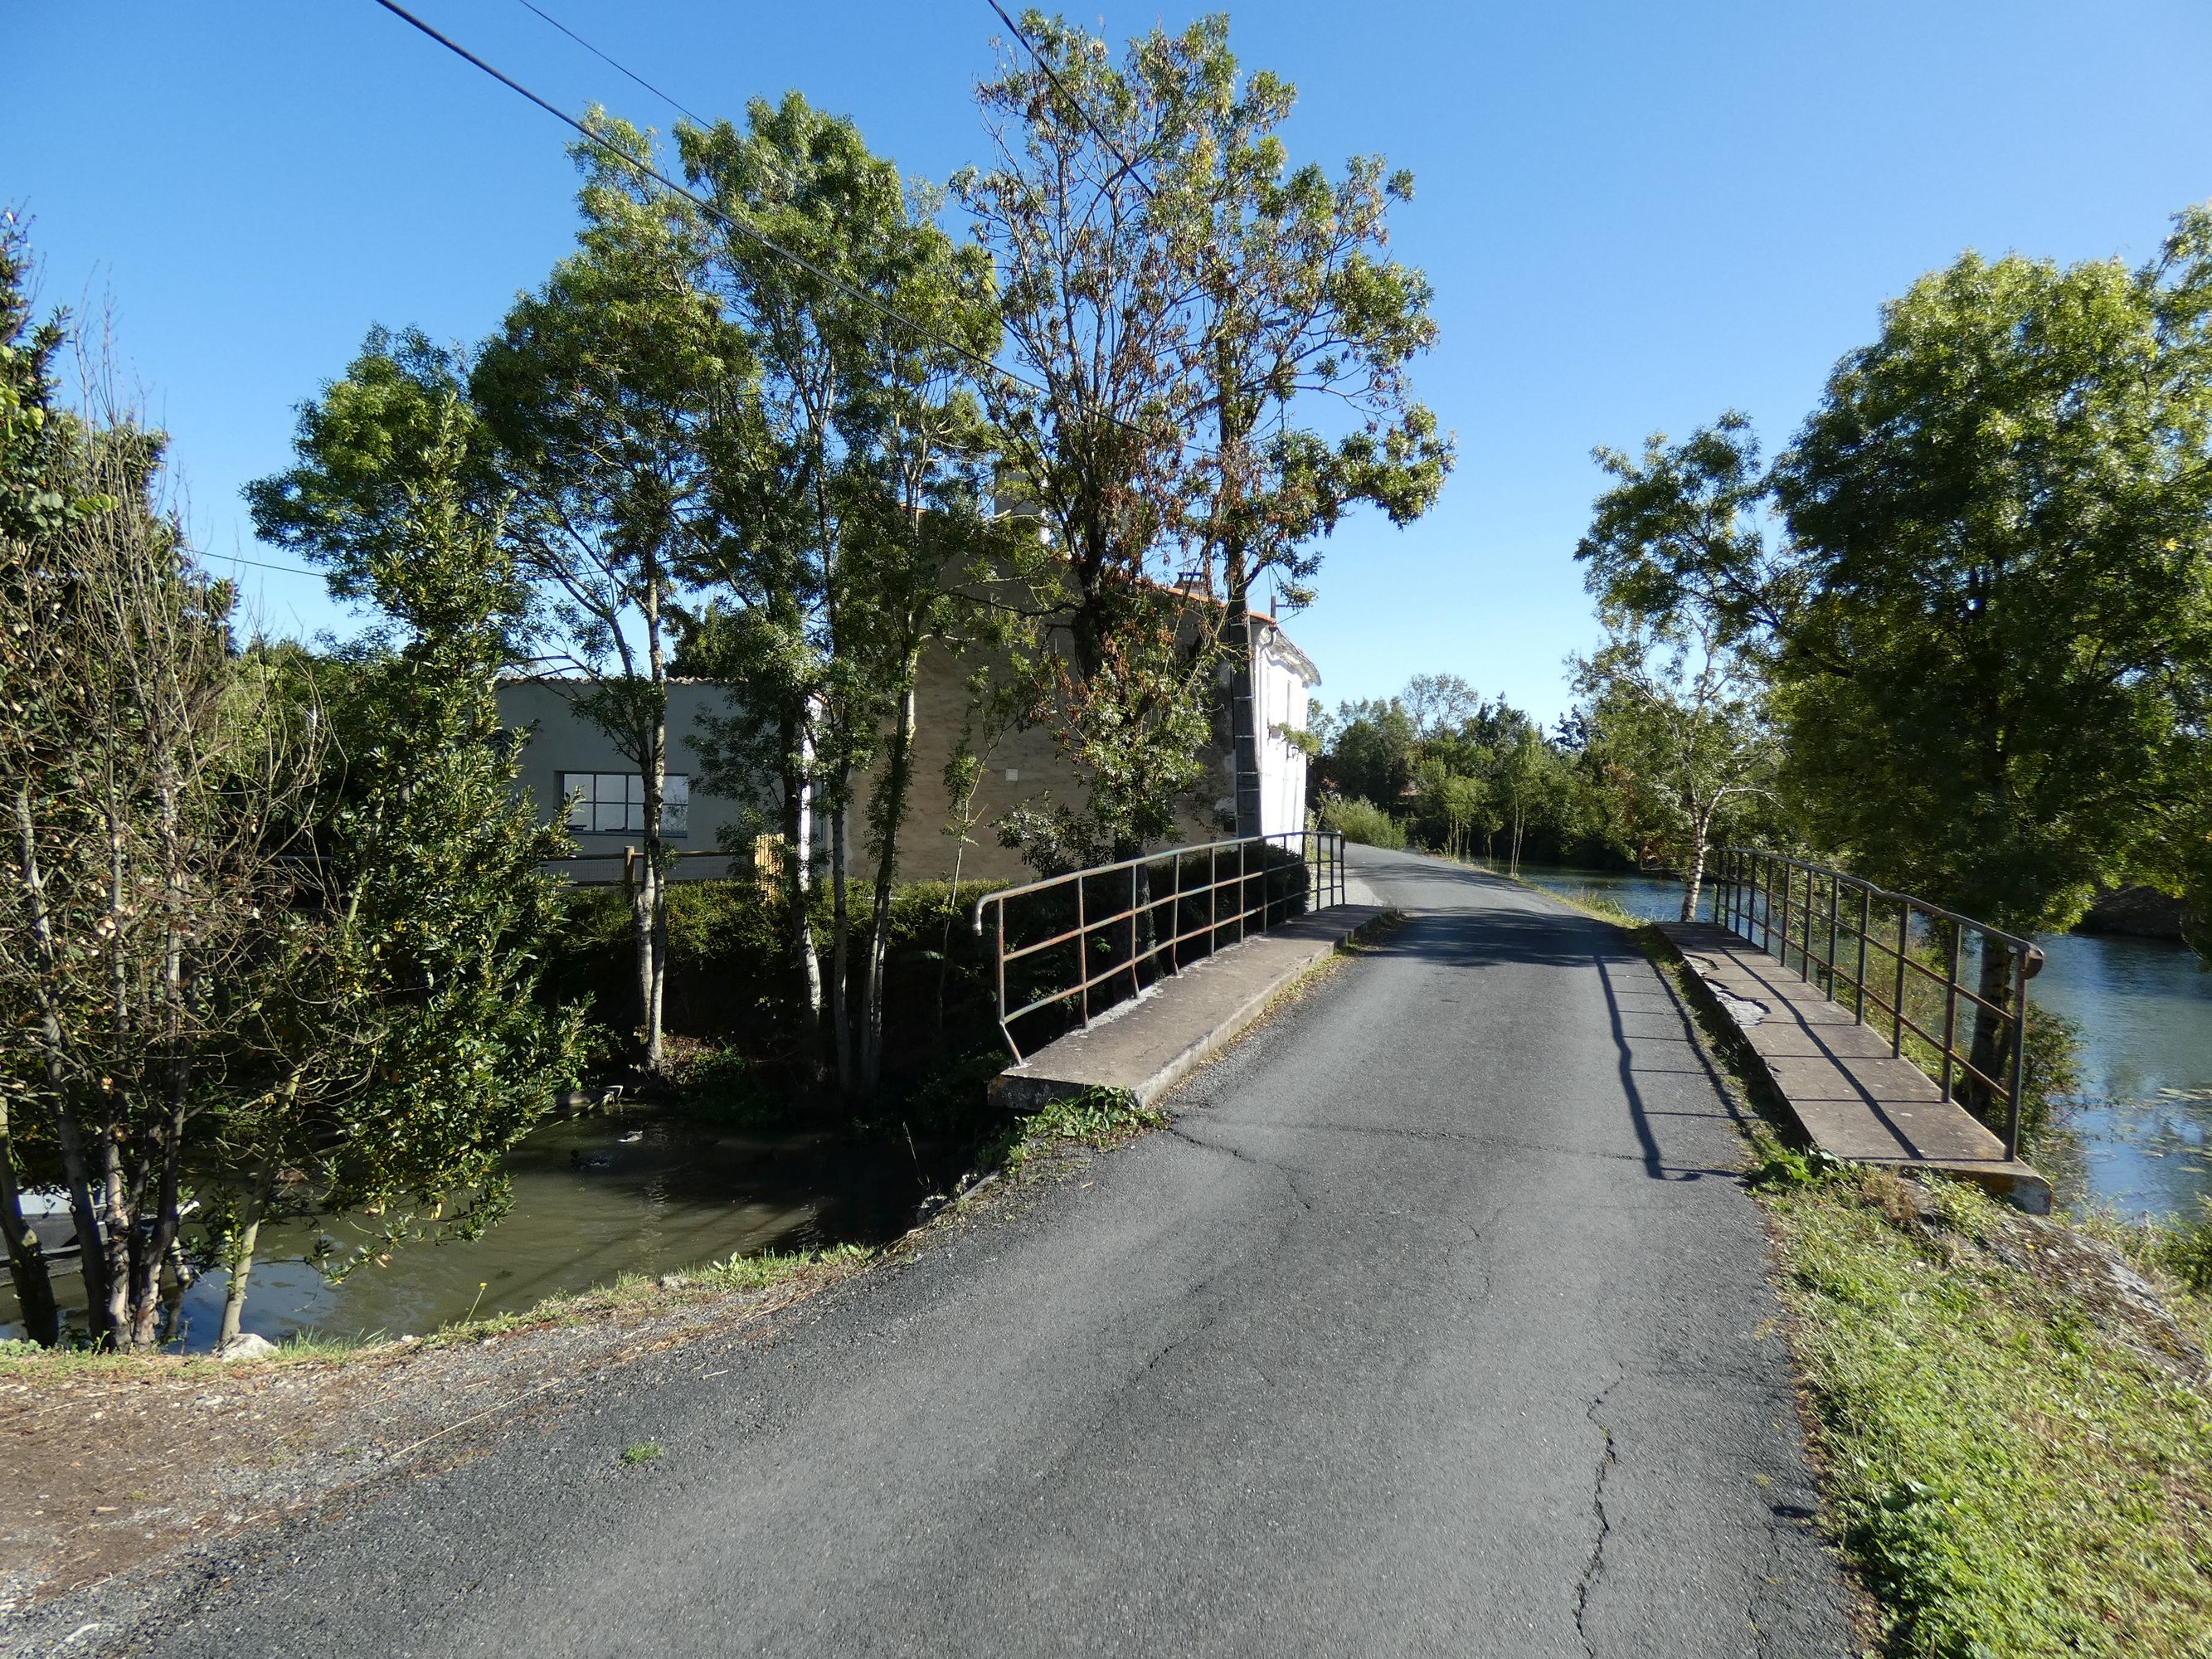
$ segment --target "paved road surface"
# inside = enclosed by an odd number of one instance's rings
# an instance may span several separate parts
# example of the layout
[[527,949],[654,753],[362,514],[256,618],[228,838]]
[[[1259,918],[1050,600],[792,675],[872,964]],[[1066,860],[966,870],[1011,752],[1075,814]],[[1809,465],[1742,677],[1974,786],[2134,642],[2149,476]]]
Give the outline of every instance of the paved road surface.
[[[1176,1126],[1109,1158],[1030,1209],[815,1302],[773,1346],[732,1344],[708,1381],[697,1358],[637,1362],[626,1389],[444,1477],[416,1482],[243,1571],[157,1650],[228,1655],[1065,1654],[1842,1655],[1850,1650],[1837,1576],[1811,1534],[1808,1488],[1753,1206],[1730,1174],[1741,1142],[1660,979],[1613,932],[1501,881],[1419,860],[1367,856],[1367,878],[1417,919],[1185,1091]],[[615,1452],[647,1437],[668,1449],[659,1464],[618,1470]]]

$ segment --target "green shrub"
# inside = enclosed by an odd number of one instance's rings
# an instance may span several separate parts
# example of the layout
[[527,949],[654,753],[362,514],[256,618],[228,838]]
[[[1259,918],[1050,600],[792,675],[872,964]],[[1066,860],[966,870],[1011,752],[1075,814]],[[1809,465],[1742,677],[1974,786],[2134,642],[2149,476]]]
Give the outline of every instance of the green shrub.
[[1319,814],[1322,827],[1342,833],[1348,841],[1391,850],[1403,850],[1407,838],[1404,826],[1379,806],[1359,798],[1335,798],[1323,802]]

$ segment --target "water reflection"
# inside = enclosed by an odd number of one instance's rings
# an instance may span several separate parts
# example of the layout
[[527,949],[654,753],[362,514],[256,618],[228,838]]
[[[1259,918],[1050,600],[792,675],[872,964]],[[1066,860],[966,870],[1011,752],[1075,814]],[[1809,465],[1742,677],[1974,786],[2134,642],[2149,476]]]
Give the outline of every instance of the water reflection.
[[[827,1133],[771,1135],[734,1133],[680,1120],[614,1118],[554,1124],[533,1135],[513,1153],[514,1211],[478,1241],[404,1248],[386,1267],[365,1266],[333,1285],[307,1261],[315,1231],[301,1224],[265,1230],[245,1312],[245,1328],[276,1341],[306,1328],[336,1336],[422,1333],[469,1315],[523,1310],[547,1297],[609,1283],[622,1273],[662,1274],[734,1254],[883,1236],[909,1223],[922,1188],[908,1148],[861,1145]],[[200,1277],[184,1293],[176,1313],[184,1349],[196,1352],[213,1346],[228,1279],[219,1269]],[[0,1338],[22,1335],[13,1298],[0,1279]],[[342,1220],[331,1230],[343,1249],[368,1239],[365,1227]],[[73,1275],[57,1283],[64,1305],[82,1293]]]
[[[2193,951],[2177,943],[2121,936],[2070,934],[2039,937],[2047,960],[2031,988],[2032,1004],[2063,1014],[2079,1027],[2083,1093],[2068,1115],[2068,1127],[2080,1145],[2071,1198],[2078,1206],[2112,1206],[2124,1214],[2196,1214],[2199,1197],[2212,1197],[2212,974],[2203,971]],[[1522,878],[1562,894],[1594,890],[1644,920],[1672,920],[1679,915],[1681,888],[1674,880],[1632,873],[1523,866]]]

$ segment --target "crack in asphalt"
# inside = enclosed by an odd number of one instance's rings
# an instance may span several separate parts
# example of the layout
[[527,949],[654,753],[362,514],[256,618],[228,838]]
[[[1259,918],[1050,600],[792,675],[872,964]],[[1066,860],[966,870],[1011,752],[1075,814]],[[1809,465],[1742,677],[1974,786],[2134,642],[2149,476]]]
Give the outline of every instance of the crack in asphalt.
[[1625,1380],[1625,1371],[1592,1399],[1584,1414],[1602,1437],[1602,1449],[1594,1473],[1591,1504],[1598,1530],[1589,1555],[1578,1580],[1574,1614],[1577,1631],[1587,1654],[1595,1659],[1597,1651],[1585,1625],[1590,1594],[1602,1570],[1604,1550],[1612,1527],[1603,1500],[1607,1472],[1616,1464],[1613,1434],[1608,1425],[1599,1421],[1596,1414],[1613,1390]]
[[1218,1153],[1255,1167],[1273,1170],[1282,1177],[1291,1196],[1310,1213],[1316,1207],[1297,1184],[1297,1172],[1285,1164],[1257,1157],[1237,1148],[1198,1137],[1172,1123],[1165,1131],[1170,1137],[1196,1147]]

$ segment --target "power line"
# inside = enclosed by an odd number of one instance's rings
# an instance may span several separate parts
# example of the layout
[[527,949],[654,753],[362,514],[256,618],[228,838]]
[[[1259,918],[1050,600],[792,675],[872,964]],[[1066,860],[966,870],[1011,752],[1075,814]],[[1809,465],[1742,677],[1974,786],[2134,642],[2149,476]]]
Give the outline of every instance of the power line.
[[1150,185],[1093,118],[1088,108],[1066,88],[1032,41],[996,0],[986,0],[991,9],[1029,53],[1036,66],[1115,161],[1150,201],[1154,194]]
[[585,139],[630,168],[687,200],[720,222],[833,288],[981,368],[1041,393],[1049,389],[1007,369],[888,305],[751,227],[742,223],[650,165],[620,149],[566,112],[476,55],[392,0],[374,2],[579,133]]
[[246,558],[234,555],[206,556],[225,563],[241,564],[271,571],[322,579],[326,573]]
[[688,117],[702,128],[712,125],[671,95],[645,79],[528,0],[517,0],[523,7],[616,70],[634,82]]
[[[1051,389],[980,354],[899,311],[730,215],[653,167],[617,147],[556,105],[458,43],[394,0],[374,0],[375,3],[571,129],[622,164],[694,204],[714,221],[811,275],[823,283],[988,374],[1049,398]],[[1097,413],[1107,422],[1142,436],[1144,429],[1123,417],[1102,410]],[[1212,454],[1184,440],[1179,447],[1202,455]]]

